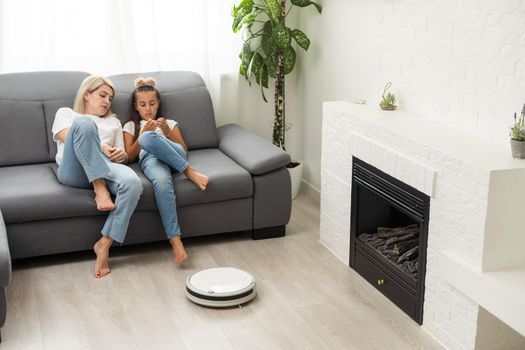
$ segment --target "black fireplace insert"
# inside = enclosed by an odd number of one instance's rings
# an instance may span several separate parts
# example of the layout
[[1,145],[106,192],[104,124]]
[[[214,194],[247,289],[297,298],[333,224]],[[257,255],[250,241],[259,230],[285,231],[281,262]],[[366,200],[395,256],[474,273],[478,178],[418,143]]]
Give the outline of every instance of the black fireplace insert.
[[350,243],[350,266],[419,324],[423,323],[424,280],[425,276],[430,197],[423,193],[353,156]]

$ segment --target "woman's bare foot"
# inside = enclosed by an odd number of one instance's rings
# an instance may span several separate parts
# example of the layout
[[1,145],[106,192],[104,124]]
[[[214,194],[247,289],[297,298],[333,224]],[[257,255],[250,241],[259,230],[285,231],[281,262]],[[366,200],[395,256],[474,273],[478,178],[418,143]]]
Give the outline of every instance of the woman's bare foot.
[[110,211],[116,208],[116,206],[113,202],[111,197],[108,191],[107,195],[101,194],[97,194],[96,192],[95,199],[97,206],[97,210],[102,211]]
[[172,246],[172,253],[175,264],[179,264],[186,260],[188,257],[181,240],[180,235],[170,239],[170,242]]
[[93,248],[96,255],[96,260],[94,268],[94,278],[100,278],[105,276],[110,273],[109,263],[108,258],[109,260],[109,250],[113,241],[112,239],[106,236],[102,236],[100,240],[96,242]]
[[107,188],[106,183],[104,179],[97,179],[92,182],[95,194],[95,199],[97,206],[97,210],[102,211],[110,211],[116,208],[116,206],[113,202],[110,194]]
[[207,185],[209,181],[209,177],[198,172],[193,168],[189,165],[184,172],[187,178],[197,185],[202,191],[206,190]]

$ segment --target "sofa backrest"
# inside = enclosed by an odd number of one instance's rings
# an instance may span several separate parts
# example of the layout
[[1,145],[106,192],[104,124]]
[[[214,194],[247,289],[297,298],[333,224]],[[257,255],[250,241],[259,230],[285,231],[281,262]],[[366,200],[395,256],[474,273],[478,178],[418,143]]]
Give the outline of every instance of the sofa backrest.
[[75,95],[83,79],[90,74],[83,72],[29,72],[23,73],[0,74],[0,166],[39,163],[53,161],[56,153],[56,143],[52,140],[51,129],[57,109],[61,107],[72,107]]
[[[81,83],[90,74],[85,72],[74,72],[55,71],[51,72],[35,72],[0,74],[0,166],[30,164],[54,161],[56,153],[56,144],[52,138],[51,130],[56,112],[61,107],[72,107],[76,93]],[[163,115],[178,121],[184,138],[190,149],[217,147],[216,125],[210,95],[202,79],[197,73],[184,71],[168,71],[117,75],[107,77],[115,84],[117,91],[111,109],[124,124],[129,120],[130,97],[134,79],[139,76],[151,76],[156,79],[161,93]]]
[[131,93],[134,88],[134,80],[138,77],[152,77],[156,80],[158,89],[161,95],[161,112],[163,116],[177,121],[189,149],[210,148],[218,146],[216,131],[216,126],[211,97],[202,78],[197,73],[188,71],[164,71],[162,72],[154,72],[114,75],[107,77],[116,85],[117,93],[112,105],[112,110],[123,123],[127,122],[131,113]]

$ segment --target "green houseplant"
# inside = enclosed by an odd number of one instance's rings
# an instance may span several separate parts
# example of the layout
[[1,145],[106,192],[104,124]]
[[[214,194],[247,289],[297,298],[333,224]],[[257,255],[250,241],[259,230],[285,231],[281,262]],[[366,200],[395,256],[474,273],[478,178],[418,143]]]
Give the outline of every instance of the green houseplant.
[[520,117],[517,117],[516,113],[514,113],[514,123],[510,129],[511,145],[512,157],[521,159],[525,158],[525,106],[524,104]]
[[379,105],[382,110],[391,111],[395,110],[397,107],[396,102],[396,98],[394,94],[388,91],[392,85],[389,81],[385,86],[383,90],[382,97]]
[[285,111],[285,75],[293,71],[296,59],[295,44],[307,51],[310,44],[309,38],[300,30],[287,27],[285,21],[293,7],[305,7],[313,5],[320,14],[323,8],[313,1],[305,0],[290,0],[291,6],[287,8],[288,0],[243,0],[233,8],[233,23],[232,28],[233,32],[242,32],[244,43],[239,56],[241,61],[239,69],[240,74],[246,78],[251,85],[252,75],[260,87],[263,100],[267,102],[264,89],[269,87],[269,78],[275,78],[274,102],[275,112],[273,126],[272,142],[285,150],[285,132],[286,128]]

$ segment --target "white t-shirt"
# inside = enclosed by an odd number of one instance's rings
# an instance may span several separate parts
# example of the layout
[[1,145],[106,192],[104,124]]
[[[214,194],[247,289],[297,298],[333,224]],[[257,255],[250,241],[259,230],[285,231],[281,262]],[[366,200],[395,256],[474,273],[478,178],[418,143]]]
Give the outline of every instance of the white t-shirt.
[[106,144],[111,147],[115,147],[124,150],[123,132],[121,123],[116,117],[112,116],[101,117],[93,115],[78,113],[69,108],[60,108],[56,113],[54,122],[52,128],[53,138],[57,143],[56,163],[61,166],[64,149],[64,143],[57,138],[57,134],[61,131],[72,126],[73,122],[80,117],[85,116],[93,120],[97,126],[101,143]]
[[[135,134],[135,123],[132,121],[128,121],[123,127],[123,131],[128,133],[132,135],[133,137]],[[170,130],[179,123],[175,121],[170,119],[166,119],[167,123]],[[161,127],[157,127],[154,131],[162,136],[166,137],[160,128]],[[140,130],[142,130],[146,124],[148,122],[144,120],[140,120]]]
[[[123,130],[123,131],[128,133],[132,135],[133,137],[135,134],[135,124],[133,121],[129,121],[124,125]],[[175,125],[179,124],[175,121],[170,119],[165,120],[167,121],[168,127],[169,127],[171,131]],[[160,127],[158,127],[153,131],[156,133],[164,137],[166,137],[166,136],[162,131]],[[140,120],[140,130],[142,130],[146,124],[148,122],[144,120]],[[139,153],[139,159],[143,158],[145,152],[141,149]]]

